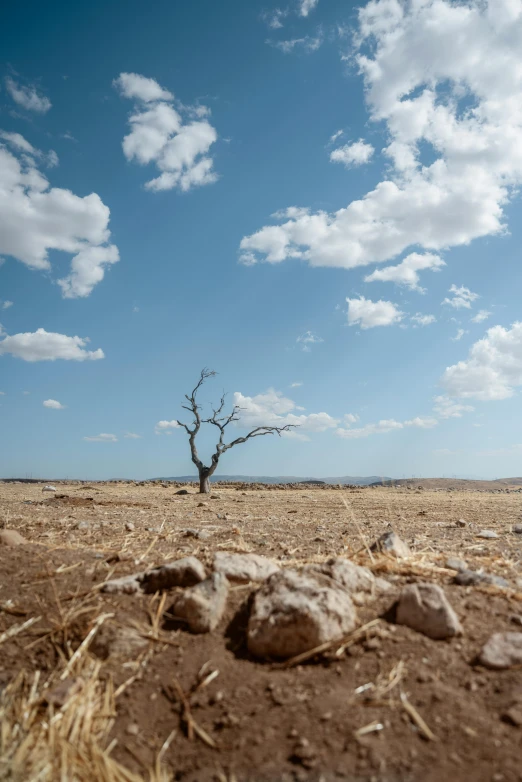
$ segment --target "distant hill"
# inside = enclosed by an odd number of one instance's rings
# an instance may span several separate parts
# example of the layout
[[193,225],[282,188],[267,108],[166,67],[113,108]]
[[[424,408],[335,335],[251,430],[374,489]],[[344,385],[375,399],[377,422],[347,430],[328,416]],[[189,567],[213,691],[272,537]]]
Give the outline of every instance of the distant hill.
[[[393,479],[385,477],[373,476],[362,477],[358,476],[328,477],[319,479],[310,477],[296,476],[256,476],[234,475],[213,475],[210,480],[215,483],[222,482],[267,483],[265,484],[309,483],[307,482],[340,485],[369,485],[375,483],[387,482]],[[186,483],[197,482],[196,476],[177,476],[175,477],[161,477],[156,480],[174,481]]]
[[[479,480],[452,478],[413,478],[409,479],[389,479],[384,481],[385,486],[399,486],[415,488],[420,487],[426,490],[443,489],[451,489],[475,491],[478,490],[496,491],[512,488],[522,487],[522,478],[514,478],[490,480]],[[380,485],[384,483],[380,480],[371,485]]]

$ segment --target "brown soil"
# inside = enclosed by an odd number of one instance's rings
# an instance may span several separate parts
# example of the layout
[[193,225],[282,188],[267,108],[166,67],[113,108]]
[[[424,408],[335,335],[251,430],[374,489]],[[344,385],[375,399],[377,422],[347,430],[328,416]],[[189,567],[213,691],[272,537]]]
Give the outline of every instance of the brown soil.
[[[41,617],[24,631],[1,642],[0,690],[22,670],[45,677],[61,668],[106,613],[89,648],[103,657],[106,639],[131,627],[141,642],[102,662],[101,677],[116,687],[128,683],[116,700],[116,715],[109,739],[117,739],[111,756],[145,781],[167,737],[172,741],[162,755],[163,767],[175,780],[231,782],[349,780],[355,782],[434,782],[445,779],[502,782],[522,781],[522,728],[505,715],[515,701],[522,702],[522,670],[490,671],[476,665],[476,655],[493,631],[522,631],[513,619],[522,615],[522,536],[512,533],[513,524],[522,522],[522,499],[518,493],[415,491],[398,488],[330,490],[308,487],[297,490],[238,490],[214,486],[219,500],[192,494],[180,496],[158,485],[97,485],[95,502],[92,487],[60,486],[68,500],[46,499],[38,485],[0,484],[0,525],[19,531],[31,543],[15,547],[0,547],[0,635],[32,618]],[[118,596],[99,593],[98,586],[107,580],[193,553],[207,564],[217,550],[256,552],[293,566],[335,555],[351,557],[392,582],[395,591],[357,609],[361,625],[380,617],[347,652],[336,658],[335,650],[292,669],[251,659],[245,647],[245,629],[253,586],[233,587],[225,619],[213,634],[194,636],[170,623],[167,615],[174,596]],[[393,622],[393,605],[402,584],[426,580],[441,584],[464,625],[463,638],[437,642]],[[452,572],[443,566],[448,555],[465,558],[471,567],[504,576],[514,588],[455,586]],[[370,561],[366,546],[391,527],[410,545],[414,556],[400,563],[381,556]],[[185,694],[213,670],[220,673],[190,698],[191,715],[206,736],[189,739],[177,683]],[[385,681],[392,671],[401,681],[390,691],[370,700],[356,690],[365,684]],[[400,700],[401,689],[437,740],[427,740]],[[203,541],[185,535],[187,528],[207,531],[211,537]],[[499,533],[497,539],[483,540],[475,535],[484,527]],[[383,728],[361,736],[360,729],[375,722]],[[0,779],[24,779],[8,774],[0,763]]]

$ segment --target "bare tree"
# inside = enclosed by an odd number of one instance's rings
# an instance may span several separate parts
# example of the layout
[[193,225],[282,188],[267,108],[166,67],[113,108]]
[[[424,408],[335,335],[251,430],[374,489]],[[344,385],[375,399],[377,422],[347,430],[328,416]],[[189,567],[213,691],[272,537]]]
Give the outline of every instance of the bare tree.
[[[191,394],[184,395],[189,405],[181,406],[195,416],[191,426],[180,421],[176,421],[180,427],[184,428],[188,435],[191,452],[191,458],[198,470],[200,486],[200,493],[210,493],[210,478],[215,471],[222,455],[228,450],[253,438],[265,435],[270,435],[275,433],[280,436],[282,432],[289,430],[298,425],[288,424],[280,427],[276,426],[259,426],[254,428],[245,436],[237,438],[228,443],[224,442],[226,427],[240,419],[241,406],[235,405],[229,414],[223,414],[227,394],[222,395],[219,405],[216,409],[212,408],[212,416],[208,418],[202,418],[201,413],[202,408],[197,402],[197,393],[206,380],[217,375],[215,371],[204,368],[201,372],[199,380]],[[196,439],[202,424],[211,424],[219,428],[219,439],[212,455],[210,466],[206,466],[199,457],[196,445]]]

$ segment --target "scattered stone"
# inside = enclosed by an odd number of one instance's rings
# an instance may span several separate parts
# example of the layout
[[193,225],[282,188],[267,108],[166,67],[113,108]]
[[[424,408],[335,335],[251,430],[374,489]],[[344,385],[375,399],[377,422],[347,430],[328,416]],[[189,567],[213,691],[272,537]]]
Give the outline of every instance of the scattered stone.
[[186,489],[181,489],[177,491],[176,490],[175,495],[179,495],[183,496],[184,495],[188,495],[190,492]]
[[217,500],[215,499],[220,499],[220,495],[218,494],[211,494],[210,497],[210,499]]
[[522,534],[522,524],[515,524],[513,527],[513,532],[516,534]]
[[148,593],[153,593],[157,591],[174,587],[189,587],[206,580],[206,572],[204,567],[200,561],[195,557],[186,557],[145,572],[140,579],[144,591]]
[[127,522],[125,525],[125,529],[128,531],[134,531],[135,527],[134,523],[132,522]]
[[199,502],[197,506],[198,507],[208,507],[208,504],[204,502]]
[[518,625],[522,626],[522,615],[513,614],[510,618],[511,622]]
[[105,623],[98,631],[90,645],[89,650],[95,655],[101,659],[116,658],[127,660],[134,659],[144,648],[148,646],[148,642],[136,629],[129,627],[112,625]]
[[449,603],[443,590],[440,586],[430,583],[408,584],[402,591],[397,608],[396,619],[398,624],[405,625],[434,639],[443,639],[462,634],[462,627],[455,612]]
[[223,552],[219,552],[214,555],[213,567],[214,571],[221,573],[226,576],[228,580],[237,583],[260,582],[264,581],[271,575],[279,570],[279,565],[267,558],[260,555],[252,554],[242,554]]
[[323,563],[306,565],[303,569],[303,574],[312,576],[316,573],[320,573],[330,578],[341,585],[351,593],[364,592],[371,592],[375,590],[375,579],[373,573],[365,567],[359,566],[348,560],[343,558],[332,558]]
[[458,521],[457,519],[456,525],[457,527],[464,528],[467,526],[467,522],[463,519],[459,519]]
[[51,485],[47,485],[42,488],[42,492],[55,492],[57,491],[56,487],[55,487]]
[[468,569],[467,563],[463,560],[455,557],[451,557],[446,560],[445,566],[446,568],[457,571],[464,571]]
[[479,662],[487,668],[496,669],[503,669],[522,664],[522,632],[504,632],[493,634],[486,643],[481,652],[479,658]]
[[190,630],[194,633],[206,633],[215,629],[223,616],[225,610],[229,587],[227,579],[222,573],[213,573],[210,578],[188,589],[181,594],[174,603],[170,612],[177,618],[185,620]]
[[87,521],[81,521],[76,525],[76,529],[81,530],[89,529],[90,527],[90,523]]
[[464,569],[459,572],[454,579],[454,583],[465,586],[471,586],[483,583],[484,584],[490,584],[502,587],[509,587],[510,585],[508,581],[502,577],[491,574]]
[[190,528],[183,531],[184,537],[193,537],[202,540],[206,540],[210,538],[210,534],[204,530],[199,530]]
[[380,536],[376,542],[371,547],[371,551],[376,552],[380,552],[393,555],[397,558],[404,558],[409,556],[411,552],[407,544],[393,531],[389,531]]
[[132,723],[127,726],[126,731],[127,734],[133,736],[138,736],[139,732],[139,728],[138,724],[134,723]]
[[339,638],[353,630],[356,624],[356,614],[351,598],[344,588],[331,581],[327,585],[319,582],[318,578],[301,575],[293,570],[283,570],[272,575],[255,595],[247,632],[248,649],[255,656],[265,658],[288,658],[309,650],[325,642]]
[[9,529],[2,529],[0,532],[0,545],[10,546],[14,546],[21,545],[29,543],[18,531]]
[[495,539],[499,537],[498,533],[494,532],[495,531],[485,529],[480,531],[476,534],[476,536],[484,539]]
[[515,703],[508,709],[502,715],[503,721],[507,722],[512,725],[516,727],[522,727],[522,703]]
[[133,574],[108,581],[102,586],[101,591],[105,593],[118,594],[135,594],[141,591],[141,585],[139,580],[140,574]]

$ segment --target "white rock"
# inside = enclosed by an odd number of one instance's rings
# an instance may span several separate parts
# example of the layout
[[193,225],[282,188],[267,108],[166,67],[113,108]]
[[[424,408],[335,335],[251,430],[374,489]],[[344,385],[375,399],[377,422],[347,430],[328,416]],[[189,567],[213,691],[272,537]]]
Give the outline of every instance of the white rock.
[[494,539],[499,537],[499,535],[495,532],[491,530],[482,530],[477,533],[477,537],[479,537],[485,539]]
[[171,613],[176,617],[185,620],[190,630],[194,633],[204,633],[215,630],[225,611],[229,587],[228,579],[222,574],[214,572],[210,578],[184,591],[176,600],[171,609]]
[[323,563],[306,565],[303,570],[303,574],[312,576],[316,573],[320,573],[329,577],[352,593],[363,592],[371,592],[375,590],[375,578],[373,574],[369,569],[359,566],[348,560],[343,558],[333,558]]
[[126,576],[106,582],[101,589],[102,592],[116,594],[135,594],[141,591],[141,585],[138,579],[141,574],[134,574],[132,575]]
[[427,583],[409,584],[402,590],[397,607],[396,618],[397,623],[405,625],[434,639],[443,639],[462,634],[462,627],[455,612],[449,603],[442,588],[435,584]]
[[479,662],[486,667],[493,669],[504,669],[519,665],[522,665],[522,632],[503,632],[493,634],[489,639],[483,648],[479,656]]
[[42,488],[42,492],[55,492],[57,491],[56,487],[49,485],[47,485]]
[[309,650],[327,641],[334,640],[352,631],[356,624],[356,614],[351,598],[345,589],[332,582],[320,583],[320,575],[313,577],[302,575],[292,570],[282,570],[270,577],[255,595],[248,626],[248,649],[253,655],[264,658],[287,658]]
[[375,551],[393,555],[397,558],[405,558],[409,556],[411,552],[407,544],[393,531],[390,531],[380,536],[376,542],[371,547],[371,551]]
[[186,557],[153,569],[146,571],[141,578],[142,587],[145,592],[152,593],[164,589],[168,589],[172,587],[187,587],[192,586],[206,579],[206,572],[204,567],[200,561],[195,557]]
[[229,581],[237,583],[260,582],[264,581],[271,575],[279,570],[279,565],[267,558],[256,554],[242,554],[223,552],[219,552],[214,555],[213,567],[214,571],[221,573],[227,577]]
[[18,531],[9,529],[2,529],[0,532],[0,545],[10,546],[14,546],[21,545],[29,543]]

